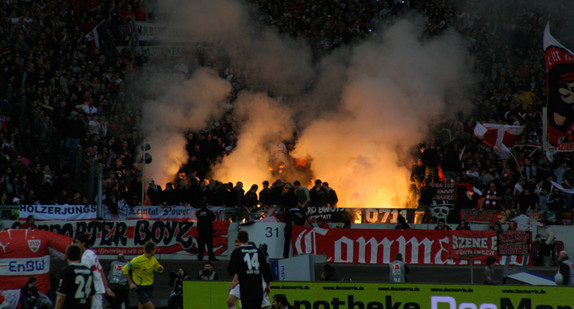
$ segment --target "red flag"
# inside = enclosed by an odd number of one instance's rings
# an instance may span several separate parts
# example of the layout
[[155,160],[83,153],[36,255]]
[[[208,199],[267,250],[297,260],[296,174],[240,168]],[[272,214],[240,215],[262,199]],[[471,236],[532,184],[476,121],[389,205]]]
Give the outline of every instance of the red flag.
[[100,41],[98,32],[97,28],[102,24],[102,22],[97,25],[89,32],[85,35],[85,38],[89,41],[92,50],[99,49],[100,49]]
[[132,49],[137,47],[139,43],[138,39],[138,35],[137,28],[134,17],[132,15],[132,17],[124,19],[126,31],[128,46]]
[[505,125],[489,123],[481,124],[477,123],[474,129],[474,134],[487,144],[492,147],[496,154],[503,158],[507,158],[510,153],[509,147],[512,147],[521,133],[523,128],[522,126],[514,125]]

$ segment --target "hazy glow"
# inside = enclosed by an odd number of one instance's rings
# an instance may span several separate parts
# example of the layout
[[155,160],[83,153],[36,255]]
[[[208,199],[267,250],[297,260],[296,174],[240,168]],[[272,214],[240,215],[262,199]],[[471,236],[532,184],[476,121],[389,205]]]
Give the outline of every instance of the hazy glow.
[[178,80],[172,82],[173,76],[164,77],[158,76],[154,81],[154,86],[161,85],[166,91],[154,101],[145,102],[142,127],[147,134],[146,140],[151,146],[152,164],[146,165],[146,178],[152,178],[165,189],[165,182],[171,182],[181,166],[187,161],[188,155],[185,149],[186,141],[184,134],[187,130],[199,130],[205,127],[211,118],[221,116],[226,97],[231,89],[231,85],[217,76],[211,69],[200,69],[189,79],[184,81]]
[[[413,18],[398,21],[381,33],[374,33],[370,39],[353,47],[337,50],[312,64],[308,46],[291,38],[281,36],[271,27],[261,27],[250,20],[246,8],[237,0],[199,0],[184,2],[172,1],[160,2],[170,10],[179,8],[168,26],[167,33],[207,43],[229,57],[230,67],[240,72],[251,92],[242,91],[234,103],[233,117],[238,124],[238,142],[233,152],[214,168],[213,178],[227,182],[242,181],[246,189],[265,180],[274,181],[268,170],[268,161],[276,138],[289,139],[296,130],[299,137],[293,157],[310,158],[313,176],[327,182],[337,191],[341,207],[404,208],[409,196],[409,171],[405,164],[411,148],[426,138],[429,125],[447,119],[468,105],[463,95],[472,83],[471,62],[458,36],[450,32],[424,42],[420,40],[424,20]],[[172,172],[183,160],[182,155],[170,156],[184,151],[185,140],[171,137],[187,129],[198,130],[207,125],[209,118],[221,115],[221,103],[230,91],[230,85],[213,74],[196,74],[195,77],[169,89],[163,99],[147,105],[146,120],[153,123],[150,133],[157,143],[165,145],[166,151],[154,156],[154,167],[149,170],[154,175]],[[172,104],[170,99],[179,97],[183,91],[186,104]],[[268,93],[284,97],[283,102],[267,97]],[[290,174],[285,181],[300,179],[298,175]],[[219,26],[210,27],[213,21]]]
[[290,110],[263,94],[254,94],[245,92],[240,95],[235,103],[235,116],[241,124],[239,139],[236,147],[229,156],[225,157],[223,163],[214,167],[214,178],[226,182],[242,181],[247,190],[253,184],[258,184],[261,189],[261,182],[268,179],[272,184],[271,175],[268,169],[269,156],[276,138],[288,138],[293,130]]

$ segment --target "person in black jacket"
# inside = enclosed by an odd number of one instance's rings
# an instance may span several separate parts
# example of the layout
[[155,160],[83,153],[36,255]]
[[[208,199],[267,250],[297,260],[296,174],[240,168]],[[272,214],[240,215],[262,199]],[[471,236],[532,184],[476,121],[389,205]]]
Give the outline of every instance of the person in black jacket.
[[44,308],[51,308],[52,305],[47,296],[41,295],[36,287],[37,279],[34,277],[30,277],[26,285],[22,287],[20,291],[21,293],[21,309]]
[[149,185],[147,191],[147,195],[150,201],[151,205],[160,205],[162,201],[162,190],[161,186],[157,185],[154,180],[154,179],[151,178],[147,181],[149,181]]
[[286,213],[284,219],[286,225],[284,229],[284,234],[285,240],[284,244],[283,257],[288,259],[289,255],[289,251],[291,243],[292,233],[292,225],[304,225],[306,220],[306,214],[298,207],[291,207]]
[[[233,277],[237,276],[240,287],[240,296],[242,308],[247,309],[260,309],[262,305],[264,293],[268,296],[270,289],[270,283],[272,279],[270,267],[265,258],[263,253],[257,248],[249,244],[249,236],[246,231],[240,230],[237,235],[239,247],[233,250],[231,254],[230,260],[228,268],[229,274]],[[262,289],[264,282],[266,283],[266,287]]]
[[315,180],[315,185],[312,189],[308,190],[310,191],[310,201],[309,205],[312,206],[319,207],[323,207],[328,205],[328,194],[324,189],[322,185],[322,181],[320,179],[316,179],[318,180]]
[[203,268],[198,272],[198,276],[195,278],[198,280],[211,281],[215,280],[219,280],[219,274],[215,271],[213,270],[213,266],[211,262],[212,261],[206,261]]
[[325,264],[323,268],[323,271],[320,276],[321,281],[339,281],[335,268],[330,264]]
[[441,166],[445,176],[445,183],[452,183],[450,182],[458,183],[458,174],[460,173],[462,164],[459,158],[459,155],[456,150],[456,145],[448,145],[442,159]]
[[215,221],[215,214],[211,210],[207,208],[207,204],[203,202],[201,209],[197,213],[198,240],[198,260],[202,261],[206,245],[209,256],[209,260],[213,261],[217,260],[214,254],[213,249],[213,238],[214,234],[213,221]]
[[433,183],[439,182],[438,171],[438,166],[440,162],[440,156],[437,151],[432,145],[428,146],[422,145],[420,148],[422,161],[426,168],[425,175],[425,180],[430,178]]
[[406,220],[404,216],[400,215],[397,218],[397,223],[398,223],[395,227],[395,229],[399,229],[403,230],[406,229],[410,229],[410,227]]
[[172,289],[168,303],[168,309],[183,309],[183,281],[189,279],[187,272],[180,267],[177,273],[174,272],[170,273],[170,279],[168,284]]
[[285,183],[283,187],[283,191],[281,195],[280,202],[282,212],[283,211],[288,211],[288,210],[293,208],[297,208],[298,204],[298,202],[297,197],[295,193],[295,189],[292,187],[290,183]]
[[496,257],[492,256],[489,256],[486,260],[486,265],[484,269],[483,279],[483,283],[488,285],[492,285],[501,284],[500,280],[496,279],[495,275],[494,266],[496,262]]
[[328,186],[330,185],[326,182],[323,182],[322,185],[323,189],[327,194],[327,206],[332,207],[336,207],[338,202],[338,197],[336,193],[337,192]]
[[81,309],[88,309],[92,307],[92,302],[95,291],[95,288],[93,282],[93,272],[88,266],[81,264],[82,250],[77,244],[70,244],[66,250],[66,258],[69,265],[62,270],[58,288],[55,308],[58,309],[70,308]]
[[259,202],[264,206],[270,206],[272,205],[272,201],[271,192],[269,186],[269,182],[266,180],[262,182],[263,188],[259,193]]

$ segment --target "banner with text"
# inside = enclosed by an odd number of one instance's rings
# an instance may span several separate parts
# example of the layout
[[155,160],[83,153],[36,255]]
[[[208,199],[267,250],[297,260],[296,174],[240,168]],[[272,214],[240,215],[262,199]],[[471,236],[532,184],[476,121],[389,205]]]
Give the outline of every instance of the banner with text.
[[136,31],[138,36],[139,41],[158,41],[162,40],[161,34],[164,30],[166,26],[162,23],[144,22],[138,21],[135,23],[136,27]]
[[485,259],[489,256],[497,256],[497,236],[496,231],[479,231],[457,230],[453,230],[449,231],[450,237],[448,257],[455,259],[463,259],[468,258]]
[[34,276],[37,280],[36,288],[42,293],[47,293],[50,289],[50,271],[51,255],[63,257],[67,247],[72,241],[72,239],[58,234],[45,231],[33,230],[8,230],[4,231],[0,231],[0,243],[2,250],[0,256],[0,290],[19,289],[27,284],[30,277]]
[[487,223],[499,221],[503,222],[507,220],[505,216],[504,218],[505,220],[500,220],[498,215],[502,212],[496,210],[478,209],[473,208],[471,209],[461,209],[460,212],[461,220],[465,220],[469,222],[478,223]]
[[[197,221],[196,213],[201,209],[188,206],[136,206],[134,207],[130,207],[127,220],[138,220],[142,219],[153,220],[186,220]],[[221,206],[213,206],[208,208],[215,214],[217,220],[225,220],[225,208]]]
[[321,218],[329,222],[343,222],[348,219],[348,215],[349,209],[345,208],[324,206],[308,206],[306,214],[308,218],[316,219]]
[[[293,226],[292,243],[295,254],[306,254],[325,255],[328,262],[341,263],[350,263],[373,264],[390,263],[396,253],[402,253],[407,264],[468,264],[466,260],[454,260],[448,257],[452,231],[408,229],[409,230],[387,230],[383,231],[374,229],[325,229]],[[502,257],[501,264],[508,258],[511,265],[521,265],[523,257],[519,256]],[[477,233],[478,235],[490,237],[490,234]],[[496,247],[494,243],[494,254],[496,256]],[[482,260],[475,263],[484,263]],[[491,242],[486,243],[492,246]],[[496,237],[495,232],[491,232]]]
[[[325,309],[329,308],[338,309],[458,309],[547,309],[555,308],[571,309],[574,302],[574,294],[564,287],[502,286],[470,285],[418,284],[363,283],[359,282],[346,283],[336,282],[271,282],[270,298],[277,294],[285,294],[290,304],[289,308],[310,309]],[[203,308],[214,308],[221,307],[221,300],[228,296],[228,287],[229,283],[213,281],[183,281],[184,309]]]
[[[400,215],[408,219],[408,209],[400,209],[378,208],[355,208],[349,211],[351,212],[355,211],[354,215],[350,215],[349,218],[354,218],[354,223],[397,223],[397,219]],[[414,209],[410,210],[414,213]]]
[[[157,243],[157,254],[181,255],[187,257],[191,255],[197,255],[198,251],[197,239],[198,235],[197,227],[195,222],[181,221],[164,221],[130,220],[128,221],[48,221],[36,223],[39,230],[46,230],[74,238],[77,234],[84,233],[90,237],[91,247],[97,254],[114,255],[121,253],[128,255],[138,255],[143,253],[143,246],[149,239]],[[227,251],[228,233],[229,221],[215,221],[214,226],[214,253],[219,256]],[[12,223],[11,229],[18,229],[21,223],[17,221]]]
[[116,46],[128,47],[135,48],[138,44],[138,28],[137,30],[135,19],[131,17],[120,19],[114,19],[110,21],[109,26],[109,31],[115,41]]
[[457,189],[458,185],[454,183],[431,183],[431,185],[435,190],[436,191],[433,197],[433,200],[442,201],[452,201],[457,200]]
[[499,255],[522,255],[529,254],[531,245],[531,231],[505,230],[498,234],[498,247],[497,245]]
[[29,215],[33,215],[38,220],[93,220],[97,218],[97,206],[93,205],[20,205],[19,208],[20,219],[26,219]]
[[143,46],[139,46],[134,49],[138,55],[142,55],[148,57],[156,57],[160,56],[171,57],[180,57],[186,54],[189,54],[193,49],[189,47],[179,46],[165,46],[151,45]]

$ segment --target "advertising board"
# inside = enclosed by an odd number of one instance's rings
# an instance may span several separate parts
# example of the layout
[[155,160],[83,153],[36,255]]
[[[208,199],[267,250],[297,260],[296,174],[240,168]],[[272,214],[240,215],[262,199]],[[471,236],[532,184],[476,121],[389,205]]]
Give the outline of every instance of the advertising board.
[[[372,283],[347,283],[291,282],[272,282],[270,296],[277,294],[285,294],[293,308],[306,309],[377,309],[514,309],[572,309],[574,305],[574,295],[568,287],[495,286],[473,285],[396,284]],[[184,285],[184,309],[203,308],[220,308],[227,298],[229,282],[186,281]]]

